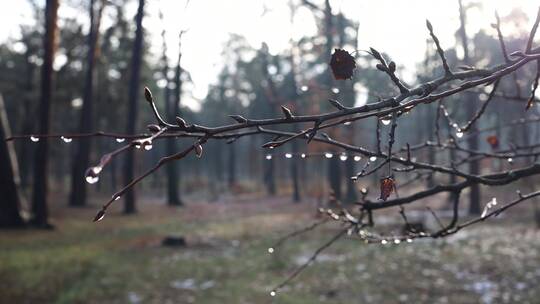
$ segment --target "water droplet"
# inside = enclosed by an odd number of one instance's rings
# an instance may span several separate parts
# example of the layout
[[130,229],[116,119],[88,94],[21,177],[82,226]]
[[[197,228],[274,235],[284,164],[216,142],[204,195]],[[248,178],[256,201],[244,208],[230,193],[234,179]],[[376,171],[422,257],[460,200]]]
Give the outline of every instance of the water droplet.
[[481,215],[482,218],[486,216],[487,215],[489,210],[492,208],[497,205],[497,200],[494,196],[491,201],[487,203],[483,210],[482,214]]
[[456,132],[456,137],[458,138],[462,138],[464,134],[461,130],[462,129],[458,129]]
[[337,94],[341,91],[336,87],[334,87],[333,89],[332,87],[332,92],[335,94]]
[[268,249],[268,253],[272,254],[274,252],[274,248],[270,247]]
[[388,241],[384,239],[382,241],[381,239],[381,244],[385,245],[386,243],[387,245]]
[[271,160],[272,159],[272,155],[268,154],[268,156],[267,154],[265,158],[268,160]]
[[39,140],[39,138],[34,136],[30,136],[30,140],[33,142],[38,142]]
[[349,157],[345,154],[341,154],[340,156],[340,160],[342,161],[346,161],[348,158]]
[[394,242],[395,244],[399,244],[401,241],[399,239],[395,239]]
[[136,144],[135,147],[136,149],[140,149],[141,145],[140,144]]
[[412,243],[413,241],[413,240],[409,238],[405,240],[408,242],[406,243]]
[[382,124],[385,125],[389,125],[391,122],[391,117],[387,116],[385,118],[384,116],[381,120]]
[[343,125],[348,126],[352,124],[352,122],[350,121],[348,121],[343,123],[345,124]]
[[65,143],[69,143],[72,142],[73,139],[68,137],[61,136],[61,138]]
[[94,184],[99,181],[99,173],[101,172],[102,168],[98,166],[97,166],[86,169],[85,178],[86,182],[90,184]]
[[453,128],[458,129],[459,127],[457,123],[453,123],[452,126]]
[[86,176],[86,182],[90,184],[94,184],[99,181],[99,177],[97,176]]
[[116,141],[119,143],[121,143],[125,141],[125,138],[116,138]]
[[373,162],[377,160],[377,157],[376,156],[372,156],[368,159],[372,162]]
[[304,153],[302,153],[301,156],[301,158],[306,158],[306,154]]
[[353,159],[355,159],[353,160],[357,162],[361,160],[361,156],[357,156],[359,155],[355,156],[354,157]]
[[144,146],[144,149],[148,151],[152,149],[154,147],[150,144],[148,144]]
[[328,159],[333,157],[333,154],[328,152],[326,154],[325,152],[325,157],[328,158]]
[[287,153],[286,152],[285,157],[289,159],[292,158],[293,155],[291,153]]
[[275,297],[276,295],[276,291],[271,291],[270,294],[270,296]]
[[114,199],[114,201],[116,201],[120,199],[122,197],[120,196],[116,196]]
[[302,87],[300,88],[302,92],[304,92],[308,91],[308,86],[306,85],[302,85],[304,86],[300,86]]
[[510,163],[513,163],[513,158],[510,157],[506,160]]

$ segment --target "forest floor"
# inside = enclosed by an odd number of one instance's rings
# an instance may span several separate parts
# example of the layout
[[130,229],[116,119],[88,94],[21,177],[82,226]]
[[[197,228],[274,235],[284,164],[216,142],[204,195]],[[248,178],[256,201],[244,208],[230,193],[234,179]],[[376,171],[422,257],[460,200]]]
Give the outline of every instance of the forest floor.
[[[317,261],[273,298],[268,292],[304,261],[340,228],[336,223],[330,223],[319,229],[291,240],[270,255],[267,250],[279,237],[315,221],[315,205],[310,203],[292,204],[286,198],[264,199],[246,199],[241,201],[190,204],[182,208],[169,208],[149,199],[142,203],[138,215],[122,216],[117,209],[96,225],[90,221],[97,208],[69,209],[53,209],[55,230],[0,231],[0,303],[540,303],[540,231],[534,228],[529,204],[512,214],[463,231],[448,239],[418,241],[396,245],[366,245],[354,238],[342,239],[320,255]],[[161,242],[164,236],[181,235],[187,237],[187,247],[162,247]]]

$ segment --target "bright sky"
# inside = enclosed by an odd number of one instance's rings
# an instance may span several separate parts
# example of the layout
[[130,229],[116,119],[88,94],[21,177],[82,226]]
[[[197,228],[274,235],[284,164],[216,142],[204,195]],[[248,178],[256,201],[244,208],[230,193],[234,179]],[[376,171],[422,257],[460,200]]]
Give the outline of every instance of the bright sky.
[[[166,27],[168,34],[167,40],[170,59],[177,58],[178,46],[178,32],[183,29],[188,30],[183,39],[182,46],[183,57],[182,64],[191,74],[194,84],[192,92],[195,99],[183,102],[197,109],[197,99],[202,99],[206,94],[208,85],[215,81],[222,64],[221,51],[231,32],[244,35],[252,46],[259,47],[262,42],[267,42],[271,52],[276,53],[286,49],[291,35],[296,38],[314,33],[315,23],[311,11],[306,8],[299,9],[291,26],[288,0],[191,0],[186,10],[186,0],[152,0],[147,2],[144,26],[151,36],[151,52],[157,55],[161,53],[161,30]],[[425,26],[425,18],[429,19],[432,23],[443,47],[455,45],[454,33],[459,26],[458,0],[409,0],[405,1],[391,0],[364,1],[354,0],[335,0],[330,2],[337,13],[340,9],[349,17],[360,21],[359,49],[366,49],[371,46],[390,55],[394,61],[406,69],[405,75],[413,75],[416,63],[422,60],[425,53],[425,42],[428,35]],[[536,0],[480,0],[481,8],[468,10],[468,32],[472,35],[482,27],[495,36],[495,31],[489,27],[494,21],[495,8],[503,18],[515,8],[521,8],[533,22],[540,2]],[[0,43],[10,37],[17,37],[20,23],[32,23],[29,5],[23,0],[10,1],[10,9],[0,10]],[[74,15],[75,11],[67,9],[61,5],[60,15]],[[128,15],[135,15],[136,6],[135,2],[128,7]],[[158,13],[161,8],[164,15],[164,23],[159,20]],[[87,16],[79,14],[81,20],[86,22]]]

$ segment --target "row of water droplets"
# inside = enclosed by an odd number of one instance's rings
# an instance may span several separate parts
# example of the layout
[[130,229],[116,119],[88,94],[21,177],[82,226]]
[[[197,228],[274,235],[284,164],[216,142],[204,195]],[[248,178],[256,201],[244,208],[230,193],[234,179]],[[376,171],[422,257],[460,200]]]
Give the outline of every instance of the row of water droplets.
[[[414,242],[412,238],[401,239],[397,238],[393,239],[394,238],[389,238],[387,239],[381,239],[380,244],[383,245],[388,245],[393,244],[397,245],[403,242],[410,243]],[[369,243],[369,240],[365,237],[369,234],[364,231],[365,230],[361,230],[358,232],[361,237],[364,238],[366,243]],[[268,253],[271,254],[275,253],[275,248],[271,247],[270,246],[267,250]],[[277,290],[271,290],[270,293],[269,293],[271,297],[275,297],[277,294]]]
[[[351,156],[344,153],[340,153],[338,158],[342,161],[346,161],[349,157],[353,157],[354,162],[359,162],[362,158],[361,156],[357,155]],[[304,153],[303,153],[295,155],[303,159],[310,157],[318,156],[321,154],[312,154],[312,155]],[[323,154],[325,158],[330,159],[337,155],[331,152],[326,152]],[[285,158],[290,159],[296,156],[292,153],[287,152],[289,153],[282,154]],[[265,157],[266,160],[272,160],[277,155],[267,154]],[[372,156],[368,159],[372,162],[376,161],[378,157],[374,156]]]
[[[99,175],[103,168],[99,164],[98,166],[94,166],[87,169],[85,173],[85,178],[86,182],[90,184],[96,184],[99,180]],[[151,141],[148,141],[143,144],[138,144],[134,146],[139,150],[143,145],[145,150],[150,151],[153,147]],[[65,143],[71,143],[73,140],[73,138],[65,136],[61,136],[60,139]],[[35,143],[40,141],[40,137],[33,135],[30,136],[30,141]],[[116,138],[116,143],[121,143],[125,142],[126,138]],[[117,200],[121,197],[116,197],[115,200]]]

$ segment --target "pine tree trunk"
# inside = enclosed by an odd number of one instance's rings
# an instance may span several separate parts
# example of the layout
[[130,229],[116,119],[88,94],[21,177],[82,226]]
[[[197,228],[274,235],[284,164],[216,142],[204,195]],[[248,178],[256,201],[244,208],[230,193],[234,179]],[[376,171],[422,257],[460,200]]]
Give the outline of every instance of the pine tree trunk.
[[[461,25],[459,30],[460,40],[461,38],[464,52],[464,56],[463,60],[466,65],[471,65],[471,60],[469,54],[468,38],[466,32],[466,13],[461,0],[459,0],[460,21]],[[481,197],[479,184],[471,185],[470,192],[469,214],[477,215],[481,213],[480,201]],[[467,140],[468,148],[475,151],[478,150],[479,145],[478,140],[478,136],[474,134],[476,128],[474,125],[469,131],[471,134]],[[467,117],[472,117],[476,111],[475,98],[469,95],[466,101]],[[470,162],[469,173],[472,175],[479,175],[480,171],[480,165],[478,160],[474,160]]]
[[[93,92],[95,57],[98,33],[100,28],[96,24],[96,20],[94,12],[95,0],[90,0],[90,28],[88,36],[87,71],[86,69],[85,84],[83,98],[83,105],[81,111],[81,116],[79,128],[79,133],[88,133],[92,131],[93,125]],[[71,187],[71,192],[69,202],[69,206],[82,206],[86,205],[86,190],[85,171],[89,166],[91,146],[92,141],[91,138],[81,138],[77,143],[77,150],[73,161]]]
[[[167,169],[167,182],[168,204],[172,206],[180,206],[184,204],[181,200],[179,191],[180,185],[180,173],[179,162],[175,161],[176,162],[169,163]],[[180,63],[181,53],[179,53],[178,61],[176,65],[174,83],[175,83],[174,98],[168,98],[170,113],[169,120],[174,121],[175,116],[180,114],[180,106],[182,90],[182,83],[181,79],[182,69]],[[172,138],[167,140],[167,150],[168,156],[177,152],[176,139]]]
[[[53,64],[55,49],[57,19],[57,15],[59,3],[58,0],[47,0],[45,11],[45,23],[44,52],[43,63],[41,69],[41,80],[39,114],[39,134],[48,134],[50,126],[51,100],[53,77]],[[39,140],[35,153],[34,170],[34,178],[33,182],[34,188],[32,199],[32,218],[31,222],[35,227],[47,228],[51,227],[48,221],[47,194],[48,178],[47,170],[48,166],[48,140]]]
[[[128,95],[129,105],[128,110],[126,132],[128,134],[135,134],[135,130],[138,116],[138,104],[140,92],[139,93],[142,56],[143,38],[143,33],[142,22],[144,14],[144,0],[139,0],[139,4],[136,17],[136,31],[131,62],[131,71]],[[135,152],[133,149],[129,149],[126,154],[124,170],[124,183],[127,184],[134,179],[134,168]],[[136,212],[136,207],[135,192],[133,187],[124,194],[124,214],[131,214]]]
[[[26,226],[20,214],[20,204],[16,180],[16,169],[16,158],[13,150],[12,143],[5,142],[5,139],[10,133],[4,102],[0,94],[0,193],[2,193],[2,198],[0,201],[0,228],[18,228]],[[7,145],[11,145],[11,148]]]
[[[329,184],[336,198],[339,200],[341,199],[341,181],[342,177],[339,158],[335,155],[334,157],[328,160],[328,178]],[[330,2],[329,0],[325,0],[325,26],[326,48],[326,52],[327,58],[326,62],[330,62],[330,59],[333,47],[333,30],[334,32],[333,19],[334,17],[332,13]],[[329,67],[326,73],[326,86],[329,91],[333,86],[333,77]]]

